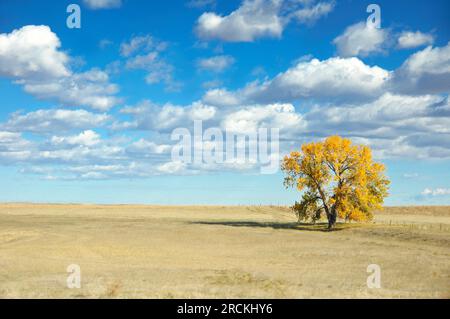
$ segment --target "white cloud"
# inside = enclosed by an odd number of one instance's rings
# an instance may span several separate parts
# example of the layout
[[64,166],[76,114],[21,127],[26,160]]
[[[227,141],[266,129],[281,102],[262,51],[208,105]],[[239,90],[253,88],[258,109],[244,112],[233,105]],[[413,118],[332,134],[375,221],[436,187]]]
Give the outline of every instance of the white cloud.
[[[201,100],[187,105],[162,104],[156,105],[148,101],[121,109],[120,122],[117,118],[111,134],[120,134],[120,130],[136,130],[124,136],[111,136],[104,139],[95,131],[113,122],[110,115],[79,110],[54,109],[12,114],[6,122],[0,125],[0,162],[5,163],[19,163],[26,167],[38,164],[42,167],[57,165],[52,172],[43,168],[39,174],[56,179],[97,179],[131,177],[143,177],[158,174],[250,169],[254,167],[229,163],[225,165],[196,166],[170,161],[171,143],[168,138],[172,129],[178,127],[192,128],[193,120],[202,119],[205,128],[218,127],[240,133],[250,133],[262,127],[280,128],[282,150],[286,151],[305,142],[336,133],[351,138],[356,142],[372,146],[376,158],[450,158],[450,106],[448,98],[441,96],[448,94],[450,85],[449,45],[438,48],[429,47],[410,56],[398,70],[390,71],[366,64],[357,58],[299,59],[293,66],[273,77],[250,83],[234,92],[221,87],[208,90]],[[26,65],[18,69],[22,75],[16,77],[10,67],[2,65],[1,75],[15,78],[30,93],[42,99],[53,99],[76,106],[82,104],[105,111],[117,102],[115,95],[118,88],[109,82],[108,74],[96,68],[80,73],[70,72],[66,62],[61,60],[69,75],[59,74],[42,62],[33,74]],[[126,68],[145,70],[150,82],[173,70],[163,68],[165,61],[163,54],[167,45],[147,35],[122,44],[121,53]],[[216,70],[225,69],[228,65],[224,61],[204,60],[202,65],[205,69]],[[314,8],[310,1],[304,8]],[[147,131],[144,139],[139,131]],[[54,49],[60,53],[58,44]],[[27,139],[30,132],[34,138]]]
[[67,131],[75,129],[85,129],[93,127],[98,127],[104,125],[110,119],[110,115],[92,113],[85,110],[47,109],[49,110],[39,110],[23,114],[18,112],[11,114],[10,118],[4,123],[0,125],[0,129],[9,131],[18,132],[49,133],[54,132]]
[[[323,121],[328,125],[327,121],[337,123],[341,123],[345,126],[350,129],[352,122],[368,129],[372,126],[388,125],[393,122],[398,128],[401,120],[418,119],[424,116],[430,116],[433,110],[432,106],[442,101],[442,97],[429,95],[418,96],[395,95],[386,93],[374,101],[368,103],[352,105],[328,106],[313,109],[309,114],[310,117],[315,116],[318,122]],[[415,130],[413,127],[411,131]]]
[[175,69],[162,55],[169,45],[165,42],[162,42],[154,38],[149,35],[132,37],[129,42],[122,43],[120,50],[121,55],[127,58],[125,65],[126,68],[130,70],[143,70],[147,72],[145,78],[146,84],[152,84],[163,83],[168,91],[178,91],[182,85],[181,83],[173,79],[173,74]]
[[408,49],[417,47],[425,45],[429,45],[433,44],[434,40],[434,35],[430,34],[423,33],[419,31],[414,32],[408,31],[404,31],[399,35],[398,40],[397,47],[401,49]]
[[7,163],[9,164],[14,163],[17,161],[25,160],[29,158],[31,154],[32,143],[23,138],[21,133],[4,131],[0,131],[0,163]]
[[29,25],[8,34],[0,34],[0,76],[12,77],[15,82],[24,86],[25,91],[41,99],[48,99],[57,101],[69,106],[86,106],[101,110],[107,110],[120,101],[115,95],[118,91],[118,85],[110,84],[107,73],[97,69],[92,69],[82,73],[73,73],[67,65],[70,59],[64,52],[59,51],[61,44],[56,34],[52,32],[48,26],[39,26]]
[[19,133],[14,132],[0,131],[0,143],[12,143],[18,140],[21,136],[21,134]]
[[205,103],[217,106],[235,106],[239,104],[241,102],[237,95],[225,89],[209,89],[204,95],[202,99]]
[[208,58],[200,59],[197,62],[197,66],[199,69],[206,70],[214,72],[221,72],[230,67],[235,61],[233,57],[225,55],[221,55],[212,57]]
[[137,52],[148,52],[152,51],[159,52],[163,51],[167,48],[168,44],[166,42],[162,42],[156,39],[150,35],[144,35],[138,36],[133,37],[127,42],[123,42],[120,47],[120,54],[125,57],[129,57]]
[[154,65],[156,62],[158,58],[158,52],[150,52],[150,53],[143,55],[138,55],[126,61],[126,67],[129,69],[151,69]]
[[[447,126],[446,132],[438,132],[430,130],[423,132],[419,132],[409,135],[411,136],[406,137],[405,141],[409,144],[413,146],[425,148],[426,147],[437,147],[444,148],[450,151],[450,132]],[[447,124],[450,124],[450,121],[447,121]]]
[[147,177],[155,174],[148,165],[143,165],[142,163],[130,162],[132,163],[116,164],[102,164],[82,165],[72,164],[69,166],[63,166],[55,167],[49,166],[45,167],[39,166],[33,166],[21,169],[20,172],[28,174],[35,174],[43,176],[44,179],[49,180],[77,180],[81,179],[90,180],[120,178],[143,177]]
[[157,168],[158,171],[162,173],[169,174],[173,174],[180,173],[184,171],[186,167],[186,164],[182,162],[176,161],[172,161],[159,165]]
[[197,36],[203,40],[219,40],[229,42],[252,42],[260,38],[280,38],[285,27],[293,20],[306,24],[312,24],[320,18],[325,16],[334,9],[334,1],[317,3],[313,0],[243,0],[241,4],[238,8],[227,15],[222,15],[212,12],[205,12],[198,18],[195,29]]
[[195,102],[189,107],[188,112],[190,119],[195,120],[199,120],[206,121],[211,119],[215,116],[217,112],[216,108],[212,106],[206,105],[200,102]]
[[383,52],[383,47],[386,43],[388,38],[388,31],[385,29],[369,26],[364,22],[360,22],[358,23],[347,27],[343,34],[335,38],[333,42],[337,47],[338,54],[343,57],[359,56],[364,57],[370,54]]
[[[220,108],[208,105],[198,101],[186,106],[179,106],[168,104],[161,106],[154,105],[148,101],[144,101],[134,107],[123,108],[122,113],[131,115],[133,120],[127,129],[145,130],[162,134],[168,134],[175,128],[181,127],[193,130],[193,125],[195,120],[202,120],[203,129],[210,127],[219,127],[230,132],[241,133],[255,132],[260,128],[279,128],[282,136],[302,131],[305,128],[306,124],[301,115],[296,112],[293,104],[287,104],[277,103],[264,105],[260,104],[246,105],[242,105],[230,107]],[[115,127],[122,127],[118,123]]]
[[148,72],[145,78],[146,83],[150,84],[154,84],[164,82],[169,89],[177,90],[178,84],[173,81],[173,73],[174,69],[173,66],[168,63],[164,60],[160,58],[158,52],[151,52],[144,55],[138,55],[128,60],[125,65],[127,69],[144,70]]
[[55,145],[77,145],[92,146],[99,143],[100,141],[100,136],[95,132],[91,130],[86,130],[77,135],[71,136],[53,136],[51,139],[51,143]]
[[[133,116],[135,120],[127,127],[131,129],[162,131],[165,132],[171,130],[177,127],[184,127],[192,125],[194,120],[200,120],[207,121],[213,119],[216,114],[217,110],[215,107],[204,104],[201,102],[195,102],[187,106],[179,106],[168,103],[162,106],[156,105],[147,100],[145,100],[132,107],[126,107],[121,110],[121,113],[125,114],[129,114]],[[116,127],[122,127],[117,122]]]
[[414,94],[437,94],[441,93],[448,94],[450,91],[450,41],[446,46],[440,47],[434,47],[430,46],[420,51],[415,53],[408,58],[399,69],[395,71],[392,81],[392,89],[403,93]]
[[[376,66],[368,66],[357,58],[332,58],[322,61],[315,59],[309,61],[301,60],[292,67],[271,79],[267,79],[263,82],[253,82],[235,91],[229,91],[224,88],[208,90],[201,100],[205,103],[217,107],[215,119],[221,122],[222,127],[228,126],[238,131],[253,130],[262,122],[266,125],[273,126],[262,114],[266,114],[270,104],[277,104],[281,101],[292,102],[297,99],[305,111],[301,114],[293,110],[290,115],[295,124],[289,127],[284,125],[285,147],[291,147],[312,139],[337,134],[352,138],[357,142],[369,144],[374,148],[374,154],[379,158],[414,158],[423,159],[438,158],[443,159],[450,158],[450,104],[444,86],[449,84],[447,47],[440,48],[428,48],[411,56],[400,69],[393,71],[385,70]],[[409,83],[419,76],[424,74],[440,74],[439,91],[435,85],[432,91],[429,88],[433,81],[419,88]],[[398,76],[405,68],[411,74],[404,83],[409,91],[402,93],[397,86]],[[290,123],[286,118],[278,117],[283,119],[278,123]],[[271,113],[272,119],[277,116]],[[294,119],[300,119],[297,124]]]
[[[13,162],[20,167],[22,172],[36,174],[46,176],[52,176],[52,179],[70,179],[81,178],[81,175],[93,170],[76,170],[80,165],[94,167],[103,174],[106,170],[102,168],[107,166],[111,167],[125,165],[129,165],[133,162],[124,152],[124,139],[111,138],[107,140],[102,140],[96,133],[90,132],[82,132],[81,134],[68,136],[61,136],[44,139],[25,140],[21,137],[24,142],[15,144],[14,148],[10,148],[4,152],[0,152],[0,162],[7,163]],[[75,175],[71,174],[62,176],[56,172],[69,173],[77,172],[80,174]],[[117,174],[112,172],[109,177]],[[128,176],[132,175],[131,171]]]
[[[24,166],[26,174],[28,166],[37,164],[41,167],[58,166],[51,171],[33,172],[42,176],[50,176],[54,179],[89,179],[134,178],[151,176],[157,174],[188,174],[207,173],[213,171],[249,171],[259,167],[252,164],[226,163],[222,165],[197,165],[170,161],[171,146],[170,135],[173,128],[180,127],[188,128],[192,132],[193,119],[204,119],[203,128],[216,127],[236,133],[250,134],[261,128],[280,128],[280,145],[282,153],[298,147],[302,143],[336,134],[351,138],[354,142],[370,145],[373,149],[376,158],[450,158],[450,119],[435,111],[448,103],[440,96],[401,96],[388,93],[371,102],[334,106],[327,104],[315,106],[300,114],[291,103],[256,104],[252,105],[243,104],[222,108],[218,108],[198,102],[185,106],[179,106],[168,104],[161,106],[155,105],[148,101],[121,110],[124,116],[131,116],[134,124],[125,129],[147,130],[148,137],[133,139],[128,136],[135,136],[134,132],[125,136],[112,136],[104,140],[92,130],[85,128],[75,134],[56,134],[47,141],[26,141],[20,133],[0,127],[0,162],[5,163],[18,163]],[[38,133],[55,132],[61,127],[70,130],[65,121],[71,115],[62,113],[57,117],[63,119],[60,123],[52,121],[46,123],[40,119],[56,117],[52,114],[41,114],[27,117],[41,120],[34,124],[44,127],[34,127],[25,121],[16,121],[16,126],[20,132],[20,124],[26,124]]]
[[0,76],[4,76],[23,79],[44,79],[64,77],[71,74],[70,70],[66,67],[69,57],[63,52],[59,51],[61,44],[57,36],[52,32],[48,26],[41,25],[41,26],[28,25],[19,29],[13,30],[10,34],[4,33],[0,34]]
[[138,153],[145,157],[146,156],[150,154],[168,154],[171,150],[172,145],[166,144],[158,144],[152,141],[150,141],[142,138],[137,141],[132,143],[127,149],[127,152],[134,153],[134,154]]
[[125,178],[148,177],[156,174],[155,170],[150,165],[133,161],[129,163],[114,164],[74,165],[61,170],[64,175],[58,179],[67,179],[71,180],[78,179],[100,179]]
[[121,101],[115,95],[119,89],[117,85],[109,83],[109,77],[107,73],[98,69],[92,69],[82,73],[73,74],[71,77],[67,77],[46,81],[23,81],[25,91],[41,99],[58,100],[66,105],[75,106],[81,105],[90,107],[97,110],[104,111],[109,109]]
[[425,49],[414,54],[406,60],[403,67],[406,67],[411,74],[421,74],[425,72],[434,73],[432,74],[446,73],[450,73],[450,41],[446,46],[442,47],[436,47],[434,48],[430,46]]
[[[372,66],[366,64],[357,57],[345,58],[336,57],[323,60],[313,59],[309,60],[299,59],[295,65],[280,73],[273,78],[267,78],[263,81],[257,81],[251,82],[239,89],[232,91],[222,87],[208,90],[202,98],[203,102],[215,106],[236,106],[244,104],[262,104],[300,101],[304,102],[337,103],[346,104],[359,102],[363,103],[374,100],[386,93],[406,95],[448,94],[450,90],[450,43],[443,47],[429,47],[410,56],[401,67],[394,71],[386,70],[376,65]],[[448,104],[435,111],[448,114],[450,108]]]
[[122,5],[122,1],[120,0],[83,0],[84,4],[90,8],[95,10],[100,9],[105,9],[118,8]]
[[301,115],[295,112],[294,106],[290,104],[270,104],[268,105],[257,105],[245,107],[225,115],[221,124],[222,128],[228,131],[239,133],[249,133],[256,132],[260,128],[278,128],[282,132],[301,131],[305,126]]
[[75,146],[71,148],[64,148],[40,150],[34,154],[33,160],[38,162],[66,164],[77,163],[110,163],[113,161],[124,160],[123,152],[123,148],[113,145],[104,145],[102,144],[95,147],[89,147],[81,145]]
[[434,189],[430,188],[425,188],[422,192],[421,194],[425,196],[441,196],[450,195],[450,189],[444,188],[438,188]]
[[303,8],[298,10],[293,13],[293,17],[295,17],[300,23],[311,24],[315,23],[319,19],[329,14],[333,10],[335,5],[334,1],[332,2],[320,2],[312,6]]
[[332,106],[328,105],[316,106],[303,116],[307,124],[306,136],[315,136],[324,137],[336,134],[350,138],[355,141],[370,145],[374,150],[376,158],[413,158],[418,159],[441,158],[450,158],[450,117],[435,112],[444,101],[442,96],[436,95],[409,96],[386,93],[378,99],[369,103],[361,104]]
[[204,13],[199,17],[196,27],[196,32],[199,37],[206,40],[215,39],[232,42],[250,42],[262,37],[272,37],[279,38],[283,30],[283,19],[278,15],[282,1],[276,0],[244,0],[241,6],[236,10],[226,16],[221,16],[211,12]]
[[261,84],[253,83],[248,86],[238,93],[243,95],[248,99],[261,102],[290,101],[301,98],[332,99],[345,100],[352,99],[376,97],[385,89],[385,85],[390,76],[389,72],[377,66],[370,67],[357,58],[331,58],[323,61],[316,59],[305,62],[301,62],[284,72],[279,74],[271,80],[268,80]]

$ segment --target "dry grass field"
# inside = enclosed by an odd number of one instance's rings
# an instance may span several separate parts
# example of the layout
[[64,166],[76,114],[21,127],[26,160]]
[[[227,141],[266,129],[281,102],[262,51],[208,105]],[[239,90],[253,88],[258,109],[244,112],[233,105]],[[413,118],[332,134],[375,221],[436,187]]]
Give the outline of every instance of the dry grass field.
[[[286,208],[275,207],[185,206],[117,206],[2,204],[0,208],[0,298],[197,298],[316,298],[328,297],[361,298],[397,298],[401,297],[426,298],[450,298],[450,207],[392,207],[378,213],[374,224],[340,224],[335,232],[326,232],[323,225],[297,225],[293,214]],[[70,263],[81,266],[81,289],[70,289],[66,287],[67,267]],[[366,269],[369,264],[378,264],[381,268],[381,289],[369,289],[366,284],[367,274]]]

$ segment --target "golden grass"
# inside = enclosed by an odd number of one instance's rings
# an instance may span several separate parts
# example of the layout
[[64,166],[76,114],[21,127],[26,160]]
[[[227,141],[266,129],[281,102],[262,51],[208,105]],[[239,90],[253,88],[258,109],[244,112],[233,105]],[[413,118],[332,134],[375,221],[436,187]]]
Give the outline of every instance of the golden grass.
[[[362,224],[338,224],[337,231],[327,232],[324,224],[313,225],[297,224],[294,216],[287,207],[245,206],[214,206],[68,205],[2,204],[0,208],[0,297],[7,298],[229,298],[311,298],[320,297],[368,298],[429,297],[450,298],[450,207],[392,207],[376,213],[375,223]],[[66,288],[66,267],[71,264],[79,264],[82,272],[82,289]],[[367,289],[367,264],[380,264],[382,272],[382,289]]]

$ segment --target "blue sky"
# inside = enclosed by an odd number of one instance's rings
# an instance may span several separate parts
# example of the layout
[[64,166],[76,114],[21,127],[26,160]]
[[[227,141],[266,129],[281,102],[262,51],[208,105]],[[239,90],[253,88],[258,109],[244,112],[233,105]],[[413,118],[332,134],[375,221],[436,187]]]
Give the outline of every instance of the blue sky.
[[[283,155],[307,142],[338,134],[372,147],[376,160],[386,164],[392,184],[387,204],[450,204],[450,43],[449,1],[390,1],[266,0],[227,1],[212,0],[170,1],[109,0],[49,1],[5,0],[0,2],[0,173],[0,201],[201,204],[290,204],[299,196],[296,192],[284,189],[282,173],[261,174],[258,165],[238,165],[231,163],[212,165],[187,165],[172,161],[170,132],[181,127],[191,129],[194,120],[202,119],[205,127],[217,127],[243,133],[263,127],[280,129],[280,150]],[[81,28],[68,29],[66,8],[73,2],[81,8]],[[381,11],[381,28],[368,26],[366,7],[372,3],[378,4]]]

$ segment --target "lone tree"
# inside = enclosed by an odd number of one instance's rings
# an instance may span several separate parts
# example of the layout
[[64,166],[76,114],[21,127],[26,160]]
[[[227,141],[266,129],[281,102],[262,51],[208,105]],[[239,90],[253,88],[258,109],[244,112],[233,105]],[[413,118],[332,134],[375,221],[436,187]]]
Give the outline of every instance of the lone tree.
[[299,221],[310,221],[314,222],[320,219],[322,214],[325,213],[328,221],[328,230],[333,229],[336,223],[337,217],[347,220],[362,221],[373,219],[372,211],[382,206],[384,199],[388,194],[389,181],[384,174],[384,164],[373,162],[370,147],[352,144],[351,140],[335,136],[327,137],[323,142],[311,143],[302,145],[300,152],[294,151],[284,158],[281,167],[286,175],[284,182],[286,187],[296,187],[299,191],[303,191],[301,202],[296,202],[293,208],[298,217]]

